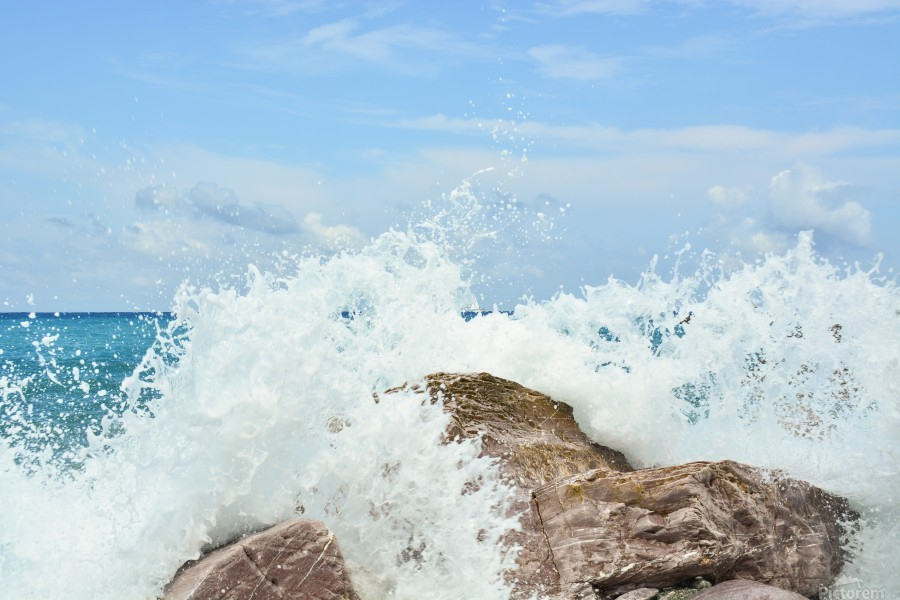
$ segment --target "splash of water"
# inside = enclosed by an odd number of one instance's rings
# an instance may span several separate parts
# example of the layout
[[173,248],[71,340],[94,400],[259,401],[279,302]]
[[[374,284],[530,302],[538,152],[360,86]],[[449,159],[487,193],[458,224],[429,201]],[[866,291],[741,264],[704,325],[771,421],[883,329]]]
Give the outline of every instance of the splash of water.
[[[861,532],[847,544],[854,560],[845,570],[843,583],[854,582],[886,597],[900,589],[900,580],[891,565],[897,563],[896,539],[900,538],[900,350],[894,342],[900,335],[900,292],[893,282],[877,279],[877,268],[840,270],[816,255],[810,232],[800,234],[796,248],[727,273],[718,258],[709,253],[696,273],[666,281],[650,270],[635,287],[612,279],[604,286],[585,288],[583,298],[563,294],[551,301],[517,308],[517,319],[548,328],[580,351],[553,364],[549,372],[523,380],[574,405],[579,422],[593,438],[623,451],[639,466],[666,465],[695,460],[732,459],[785,472],[848,498],[863,515]],[[555,369],[566,369],[564,379],[550,375]]]
[[[513,318],[492,314],[465,323],[458,313],[472,303],[471,270],[478,262],[467,249],[462,260],[451,231],[460,221],[443,217],[406,231],[388,231],[359,251],[332,257],[298,257],[289,275],[249,270],[247,285],[239,291],[182,288],[175,300],[176,316],[122,387],[129,404],[151,408],[108,418],[81,457],[81,468],[62,477],[46,470],[28,476],[13,462],[9,448],[0,449],[0,574],[13,597],[153,598],[179,565],[205,548],[297,513],[324,520],[336,533],[363,598],[505,598],[510,593],[502,574],[514,563],[515,551],[499,542],[516,523],[505,515],[507,490],[475,443],[439,445],[447,416],[412,392],[382,396],[376,404],[371,394],[435,371],[487,371],[525,384],[573,405],[580,424],[596,441],[620,449],[639,466],[725,458],[781,469],[849,498],[866,518],[845,577],[887,590],[900,589],[896,573],[898,525],[900,398],[900,294],[895,286],[862,269],[842,273],[816,256],[808,234],[790,252],[725,274],[712,254],[697,273],[665,280],[651,270],[634,286],[617,281],[517,307]],[[466,223],[478,222],[465,196],[457,199]]]

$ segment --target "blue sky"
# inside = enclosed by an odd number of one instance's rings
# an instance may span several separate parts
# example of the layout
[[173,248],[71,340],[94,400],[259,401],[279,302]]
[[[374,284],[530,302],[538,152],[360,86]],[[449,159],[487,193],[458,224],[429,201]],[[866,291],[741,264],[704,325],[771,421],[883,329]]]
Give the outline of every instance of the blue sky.
[[531,2],[342,2],[255,0],[60,3],[37,0],[3,8],[0,29],[0,310],[85,310],[166,309],[178,282],[239,274],[252,262],[271,268],[272,253],[349,248],[409,219],[427,200],[438,206],[467,178],[490,212],[509,204],[515,213],[484,261],[483,303],[512,303],[525,291],[539,298],[605,281],[611,274],[633,283],[655,254],[666,257],[684,244],[752,257],[792,247],[799,230],[814,229],[818,250],[831,260],[870,263],[879,252],[887,275],[900,253],[900,0],[542,0]]

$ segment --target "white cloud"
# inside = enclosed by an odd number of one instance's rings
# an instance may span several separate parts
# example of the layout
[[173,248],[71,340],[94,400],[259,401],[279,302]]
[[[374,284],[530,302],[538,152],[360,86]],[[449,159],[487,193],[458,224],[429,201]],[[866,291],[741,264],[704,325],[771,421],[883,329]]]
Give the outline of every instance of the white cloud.
[[750,8],[763,16],[781,16],[817,19],[834,19],[875,15],[900,11],[900,0],[729,0],[734,4]]
[[544,45],[529,49],[528,54],[537,61],[538,69],[543,75],[553,78],[582,80],[586,81],[604,79],[608,78],[616,74],[621,68],[621,60],[617,58],[603,57],[582,49],[569,47],[562,45]]
[[747,203],[750,197],[750,190],[746,187],[727,187],[720,185],[714,185],[707,192],[708,197],[717,205],[723,208],[735,208]]
[[311,29],[302,39],[302,43],[306,45],[312,45],[321,44],[325,45],[332,44],[339,44],[344,42],[351,36],[352,32],[359,28],[359,22],[353,19],[346,19],[341,21],[330,23]]
[[328,226],[323,224],[322,215],[316,212],[309,212],[302,222],[302,231],[319,244],[329,249],[337,249],[360,246],[367,240],[357,228],[346,225],[338,225]]
[[793,241],[793,239],[780,232],[776,232],[761,230],[752,230],[752,228],[746,238],[742,241],[738,247],[743,250],[759,254],[773,254],[782,253],[788,249]]
[[802,165],[781,172],[771,179],[769,210],[779,225],[794,229],[814,229],[834,236],[842,241],[861,246],[869,245],[871,228],[871,215],[861,204],[847,197],[854,191],[850,183],[827,181],[814,169]]
[[648,4],[647,0],[557,0],[553,2],[540,2],[534,7],[540,12],[561,16],[569,16],[588,13],[612,15],[629,15],[642,12]]
[[224,3],[233,5],[236,4],[246,5],[251,12],[259,12],[266,15],[275,16],[288,16],[298,12],[316,12],[328,8],[329,3],[323,0],[222,0]]
[[176,256],[180,259],[208,259],[216,255],[214,248],[217,233],[196,226],[187,228],[181,224],[166,220],[149,220],[135,222],[124,229],[119,235],[119,240],[124,247],[137,254],[150,258],[164,258],[170,261],[172,256]]
[[214,219],[236,226],[272,234],[284,234],[298,232],[298,226],[292,214],[282,206],[257,202],[253,208],[241,204],[233,191],[227,188],[219,188],[216,184],[202,182],[193,187],[188,194],[191,203],[205,215]]
[[497,60],[498,56],[497,48],[489,49],[470,41],[449,30],[403,23],[381,28],[364,29],[364,21],[357,19],[345,19],[311,28],[303,37],[293,40],[248,48],[242,52],[251,65],[284,70],[297,70],[313,73],[326,72],[364,65],[404,74],[432,74],[441,64],[458,62],[463,59]]
[[512,121],[453,118],[438,114],[430,116],[386,122],[384,126],[458,133],[514,129],[517,135],[553,142],[557,147],[581,150],[613,150],[618,154],[680,150],[691,152],[726,153],[764,153],[773,160],[791,162],[862,149],[887,148],[900,145],[900,129],[868,129],[844,127],[817,132],[801,133],[786,132],[724,124],[662,129],[639,129],[625,130],[592,122],[575,125],[550,125],[536,121],[510,122]]
[[139,191],[135,194],[135,207],[141,210],[154,212],[155,211],[162,211],[175,210],[180,208],[183,201],[178,191],[168,186],[163,185],[147,186]]

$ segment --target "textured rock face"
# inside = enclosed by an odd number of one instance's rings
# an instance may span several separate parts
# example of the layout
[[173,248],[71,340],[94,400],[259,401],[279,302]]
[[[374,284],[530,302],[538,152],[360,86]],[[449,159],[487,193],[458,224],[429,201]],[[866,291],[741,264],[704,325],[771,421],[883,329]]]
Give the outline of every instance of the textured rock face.
[[358,600],[348,576],[337,542],[332,534],[321,522],[297,519],[285,522],[210,553],[193,564],[184,566],[165,590],[164,600]]
[[761,472],[735,462],[727,461],[714,463],[698,462],[679,466],[614,474],[596,471],[555,480],[535,490],[534,497],[562,584],[588,580],[603,592],[611,594],[639,586],[662,587],[700,576],[710,580],[752,579],[811,596],[836,576],[841,566],[837,518],[850,512],[845,502],[807,484],[791,480],[766,481]]
[[501,472],[518,486],[518,493],[512,502],[512,510],[521,514],[522,531],[511,536],[511,541],[521,547],[518,562],[516,596],[529,597],[532,592],[568,599],[595,597],[589,582],[566,582],[562,585],[542,528],[531,490],[559,478],[587,471],[609,474],[633,470],[621,453],[590,441],[577,425],[570,406],[513,382],[484,373],[474,374],[453,374],[437,373],[427,377],[428,392],[436,399],[440,395],[452,421],[447,433],[448,440],[482,436],[483,454],[500,459]]
[[701,577],[714,581],[742,578],[764,582],[811,596],[834,579],[841,566],[838,520],[853,517],[845,501],[800,481],[771,479],[758,470],[729,461],[633,471],[622,454],[589,441],[574,420],[571,407],[518,384],[483,373],[459,375],[439,373],[426,378],[432,398],[441,397],[452,419],[447,440],[482,436],[484,454],[498,458],[502,472],[520,487],[512,509],[522,512],[522,531],[512,537],[522,547],[516,572],[517,594],[525,598],[532,590],[555,598],[609,597],[641,587],[668,587]]
[[694,596],[692,600],[805,600],[805,596],[776,587],[748,580],[732,580],[715,586],[698,595]]
[[457,375],[438,373],[427,376],[428,390],[433,396],[442,395],[445,408],[454,420],[448,431],[448,438],[470,438],[482,435],[484,454],[502,459],[502,468],[517,484],[527,488],[536,487],[554,479],[591,470],[600,470],[608,473],[632,470],[623,454],[590,441],[577,424],[570,406],[514,382],[485,373]]

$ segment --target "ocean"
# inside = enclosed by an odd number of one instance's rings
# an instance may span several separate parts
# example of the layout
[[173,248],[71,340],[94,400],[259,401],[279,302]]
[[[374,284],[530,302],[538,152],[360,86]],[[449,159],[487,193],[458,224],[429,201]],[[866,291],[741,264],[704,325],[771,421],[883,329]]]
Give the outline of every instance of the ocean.
[[783,471],[847,498],[862,515],[860,531],[845,542],[850,561],[831,598],[896,598],[900,587],[900,344],[900,293],[893,281],[865,268],[833,266],[816,253],[812,235],[804,232],[789,252],[738,265],[706,252],[694,266],[663,274],[651,265],[637,283],[612,278],[547,300],[524,299],[510,311],[464,315],[475,300],[478,259],[461,258],[445,237],[414,228],[388,231],[355,252],[294,257],[290,268],[268,273],[249,267],[243,285],[208,288],[181,287],[166,313],[4,314],[0,321],[0,598],[151,600],[183,562],[224,541],[298,514],[322,520],[335,532],[363,599],[507,599],[503,573],[513,565],[516,551],[500,542],[516,520],[504,514],[509,490],[474,442],[440,445],[447,418],[438,407],[405,392],[374,400],[372,395],[435,372],[484,371],[522,383],[572,405],[581,427],[596,441],[624,452],[635,466],[669,465],[694,460],[731,459]]

